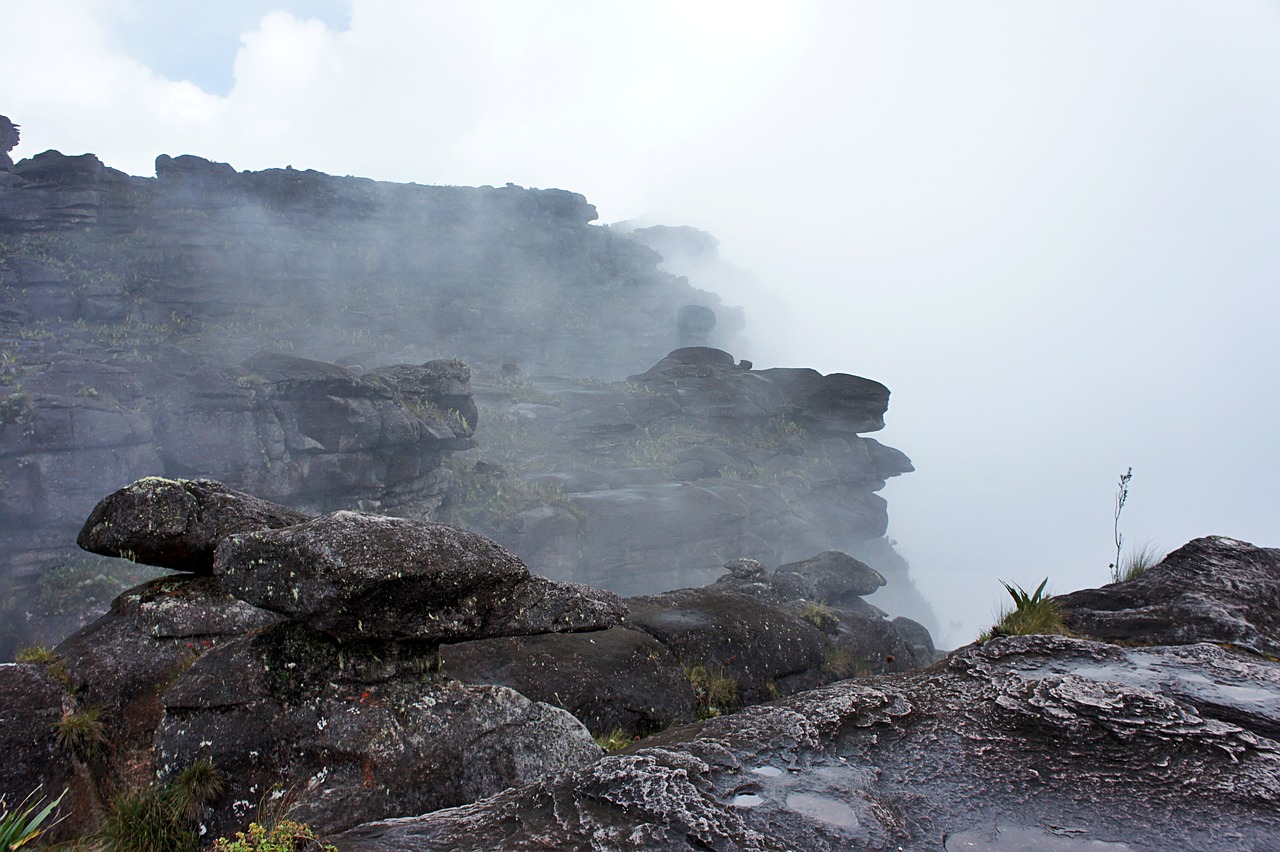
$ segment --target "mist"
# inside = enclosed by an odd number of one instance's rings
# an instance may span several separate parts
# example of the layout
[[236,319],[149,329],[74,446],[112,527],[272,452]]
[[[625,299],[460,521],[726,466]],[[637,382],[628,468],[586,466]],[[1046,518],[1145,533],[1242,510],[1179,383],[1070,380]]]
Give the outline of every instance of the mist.
[[[910,455],[917,470],[887,486],[891,534],[942,622],[941,648],[965,642],[990,622],[1005,580],[1062,591],[1104,583],[1114,554],[1112,516],[1115,481],[1131,465],[1135,474],[1121,526],[1127,542],[1171,549],[1198,535],[1222,534],[1269,546],[1280,542],[1275,513],[1280,463],[1270,449],[1280,348],[1272,331],[1280,257],[1271,232],[1280,212],[1280,12],[1273,3],[1059,3],[942,7],[925,4],[754,3],[449,7],[411,3],[235,4],[218,27],[185,27],[154,2],[20,4],[9,10],[0,46],[15,71],[0,83],[0,110],[23,126],[15,160],[54,147],[69,155],[89,151],[131,174],[150,175],[156,154],[196,154],[246,170],[285,166],[423,184],[552,186],[584,194],[606,223],[633,219],[699,227],[720,239],[720,258],[746,272],[692,283],[745,310],[745,357],[760,367],[793,366],[866,375],[893,391],[883,440]],[[198,51],[199,67],[173,59],[197,31],[220,34]]]

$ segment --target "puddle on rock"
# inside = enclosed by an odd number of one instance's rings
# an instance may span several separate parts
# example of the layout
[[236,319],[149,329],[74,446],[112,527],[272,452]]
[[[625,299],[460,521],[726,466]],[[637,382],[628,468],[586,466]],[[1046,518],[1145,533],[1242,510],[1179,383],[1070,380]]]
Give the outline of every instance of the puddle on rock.
[[859,827],[859,821],[853,809],[836,799],[804,793],[796,793],[787,796],[786,803],[788,808],[798,813],[838,827],[854,829]]
[[735,796],[731,803],[734,807],[754,807],[764,802],[762,797],[756,794],[740,794]]

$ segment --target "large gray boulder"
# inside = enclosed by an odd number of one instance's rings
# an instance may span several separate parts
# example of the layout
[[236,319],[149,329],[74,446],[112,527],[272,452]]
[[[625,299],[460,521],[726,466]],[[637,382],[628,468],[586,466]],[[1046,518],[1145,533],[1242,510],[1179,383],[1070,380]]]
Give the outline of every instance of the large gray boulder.
[[502,790],[581,768],[601,754],[588,731],[569,712],[531,701],[506,687],[465,685],[435,674],[435,648],[417,643],[343,643],[296,623],[285,623],[210,650],[163,694],[165,713],[155,739],[160,776],[167,779],[198,760],[211,759],[227,778],[226,790],[203,817],[202,832],[211,837],[242,829],[253,816],[252,807],[279,781],[296,795],[294,816],[327,833],[372,818],[418,813],[470,802]]
[[656,736],[634,751],[604,758],[584,769],[461,808],[359,826],[332,839],[349,852],[440,850],[628,849],[813,850],[881,849],[1124,850],[1270,850],[1280,847],[1280,744],[1274,739],[1280,719],[1280,665],[1207,645],[1176,648],[1127,649],[1063,637],[1013,637],[958,651],[944,668],[868,682],[847,681]]
[[189,480],[145,477],[103,498],[93,509],[76,539],[82,549],[103,555],[124,557],[150,565],[201,574],[211,574],[215,549],[224,537],[237,533],[290,526],[308,520],[308,515],[230,488],[213,480]]
[[1280,657],[1280,549],[1257,547],[1246,542],[1216,536],[1195,539],[1167,556],[1163,561],[1132,580],[1055,597],[1066,624],[1075,633],[1103,640],[1134,644],[1181,644],[1208,642],[1232,645],[1275,658]]
[[677,722],[689,722],[695,717],[695,691],[675,655],[646,633],[616,626],[605,631],[512,638],[497,638],[443,646],[440,652],[443,672],[466,683],[509,686],[531,699],[562,707],[582,721],[595,734],[610,734],[619,729],[631,736],[646,736]]
[[488,538],[446,525],[340,511],[286,529],[258,531],[229,537],[219,546],[213,570],[228,593],[339,638],[442,642],[491,637],[603,629],[619,621],[627,611],[617,595],[574,584],[556,583],[530,575],[523,563]]

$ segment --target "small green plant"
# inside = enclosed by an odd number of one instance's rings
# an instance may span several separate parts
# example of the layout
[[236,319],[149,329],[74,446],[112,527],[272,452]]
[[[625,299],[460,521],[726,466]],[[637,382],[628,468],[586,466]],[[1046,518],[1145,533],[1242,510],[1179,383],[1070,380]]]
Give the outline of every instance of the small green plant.
[[597,744],[608,753],[620,751],[632,745],[636,740],[620,727],[616,727],[607,733],[598,734],[594,738]]
[[96,707],[87,707],[64,711],[61,719],[54,724],[58,744],[71,751],[82,760],[87,761],[98,755],[107,744],[106,724],[102,717],[102,711]]
[[1019,585],[1001,582],[1014,602],[1014,609],[1002,611],[999,621],[979,641],[996,636],[1051,634],[1069,635],[1058,609],[1051,597],[1045,594],[1048,580],[1046,577],[1033,593],[1029,593]]
[[66,790],[53,801],[45,805],[43,799],[35,799],[38,789],[30,794],[14,808],[10,809],[0,795],[0,849],[4,852],[12,852],[36,841],[38,837],[57,824],[57,820],[48,822],[66,794]]
[[738,685],[736,680],[725,675],[722,669],[713,669],[705,664],[685,668],[685,672],[695,691],[697,716],[702,719],[712,718],[722,714],[738,703]]
[[337,852],[336,847],[322,842],[311,827],[290,819],[283,819],[268,828],[256,822],[250,824],[246,832],[239,832],[233,840],[218,838],[212,848],[217,852]]

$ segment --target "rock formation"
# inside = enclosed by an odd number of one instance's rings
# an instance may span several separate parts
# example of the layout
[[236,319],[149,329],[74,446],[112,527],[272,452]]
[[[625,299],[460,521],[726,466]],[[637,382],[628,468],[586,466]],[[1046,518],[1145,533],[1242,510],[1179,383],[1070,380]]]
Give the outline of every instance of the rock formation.
[[[852,552],[885,530],[886,505],[874,492],[886,478],[911,469],[905,456],[859,434],[882,426],[888,390],[870,380],[803,370],[753,370],[713,347],[733,344],[742,326],[741,313],[661,268],[686,255],[714,258],[714,238],[690,229],[613,229],[591,225],[596,212],[580,195],[557,190],[396,185],[290,169],[245,172],[192,156],[158,157],[155,178],[130,177],[87,154],[72,157],[51,150],[17,163],[0,184],[0,612],[0,658],[75,624],[72,602],[42,586],[50,571],[69,565],[71,537],[99,496],[143,476],[213,480],[312,515],[344,508],[435,521],[449,500],[452,521],[473,522],[547,576],[639,595],[710,582],[728,560],[750,556],[774,564],[830,549]],[[890,575],[879,600],[888,610],[930,619],[904,572]],[[515,434],[516,454],[538,460],[520,469],[487,456]],[[505,482],[518,492],[514,514],[500,504]],[[453,464],[447,459],[478,444],[483,450]],[[81,572],[96,578],[104,564],[91,562]]]

